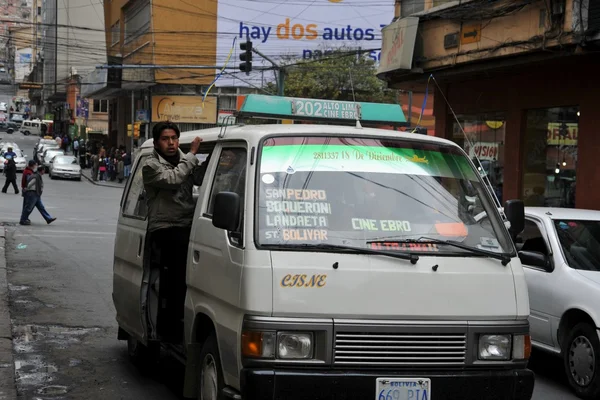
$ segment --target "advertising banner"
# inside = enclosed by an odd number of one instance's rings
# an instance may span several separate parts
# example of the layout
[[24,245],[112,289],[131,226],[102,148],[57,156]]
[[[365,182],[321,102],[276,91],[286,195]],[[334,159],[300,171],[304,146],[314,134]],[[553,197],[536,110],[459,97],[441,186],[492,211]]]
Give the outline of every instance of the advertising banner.
[[15,60],[15,82],[21,82],[30,74],[32,67],[32,48],[23,48],[16,51]]
[[170,121],[178,123],[192,123],[215,124],[217,120],[217,101],[216,97],[207,97],[203,105],[202,96],[177,96],[160,95],[156,96],[152,96],[152,122],[165,121]]
[[[329,55],[330,50],[343,47],[366,51],[367,56],[377,62],[380,58],[380,51],[382,38],[381,29],[392,22],[394,11],[394,1],[364,0],[359,3],[354,0],[320,0],[305,2],[276,2],[248,0],[225,1],[220,0],[218,5],[217,40],[217,65],[223,65],[232,48],[233,37],[238,38],[228,65],[236,67],[239,63],[239,43],[248,40],[252,41],[253,47],[278,63],[285,58],[291,58],[303,60],[313,60]],[[244,73],[231,70],[229,74],[224,74],[217,82],[217,86],[240,86],[253,85],[260,86],[264,80],[272,80],[273,73],[252,72],[249,77]],[[264,62],[258,55],[253,54],[253,66],[270,66],[269,62]]]

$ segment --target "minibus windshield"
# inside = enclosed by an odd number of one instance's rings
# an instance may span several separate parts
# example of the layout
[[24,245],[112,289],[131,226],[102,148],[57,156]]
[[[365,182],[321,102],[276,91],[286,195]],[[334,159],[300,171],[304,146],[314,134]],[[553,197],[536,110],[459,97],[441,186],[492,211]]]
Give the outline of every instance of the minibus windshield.
[[[326,136],[304,137],[271,137],[264,140],[260,152],[258,185],[256,242],[260,246],[284,248],[312,249],[305,244],[322,243],[388,251],[395,250],[406,252],[435,252],[441,255],[481,256],[486,253],[514,254],[514,248],[489,194],[477,172],[461,150],[454,146],[405,139]],[[490,217],[478,221],[473,217],[484,212]],[[469,251],[469,248],[485,251]]]

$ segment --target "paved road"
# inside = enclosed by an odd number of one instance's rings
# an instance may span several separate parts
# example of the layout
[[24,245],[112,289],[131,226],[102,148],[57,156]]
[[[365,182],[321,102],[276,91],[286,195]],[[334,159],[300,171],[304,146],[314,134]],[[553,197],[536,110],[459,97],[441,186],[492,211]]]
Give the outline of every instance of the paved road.
[[[7,223],[7,248],[15,356],[17,372],[17,388],[23,399],[44,398],[43,394],[67,393],[60,398],[78,399],[178,399],[181,386],[181,369],[171,360],[164,360],[161,370],[150,376],[144,376],[128,362],[125,343],[116,341],[116,326],[111,296],[112,283],[111,279],[113,247],[117,209],[121,193],[120,189],[96,186],[84,180],[80,182],[54,181],[46,179],[43,199],[49,212],[59,219],[48,227],[36,211],[31,215],[33,226],[25,227],[17,225],[22,198],[11,194],[0,195],[0,220]],[[534,400],[576,400],[567,388],[560,361],[537,353],[532,366],[537,375]],[[35,138],[14,134],[14,139],[30,156]]]

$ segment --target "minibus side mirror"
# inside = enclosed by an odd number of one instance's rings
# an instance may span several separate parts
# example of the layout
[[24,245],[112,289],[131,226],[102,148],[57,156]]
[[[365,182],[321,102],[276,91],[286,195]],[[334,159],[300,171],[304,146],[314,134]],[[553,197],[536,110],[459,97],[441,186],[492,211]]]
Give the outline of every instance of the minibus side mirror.
[[213,226],[229,231],[235,231],[238,227],[240,215],[240,197],[237,193],[231,192],[220,192],[215,196],[212,220]]
[[524,205],[523,201],[519,200],[509,200],[505,202],[504,212],[510,224],[509,232],[513,241],[515,241],[517,236],[523,231],[525,224],[525,220]]

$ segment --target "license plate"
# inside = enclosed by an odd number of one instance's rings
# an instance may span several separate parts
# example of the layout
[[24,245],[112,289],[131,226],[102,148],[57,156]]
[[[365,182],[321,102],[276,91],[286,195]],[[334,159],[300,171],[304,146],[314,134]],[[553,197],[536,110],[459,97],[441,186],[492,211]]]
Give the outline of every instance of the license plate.
[[431,382],[429,378],[377,378],[376,385],[376,393],[375,400],[431,400]]

